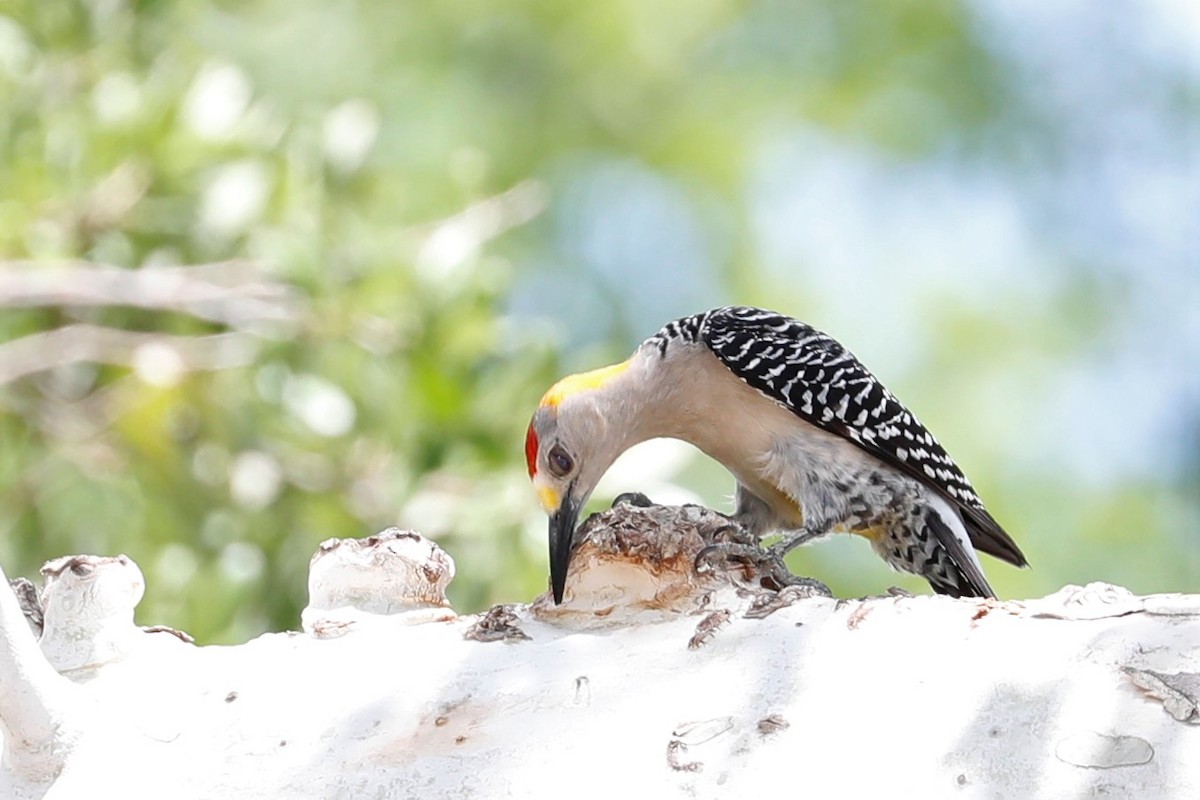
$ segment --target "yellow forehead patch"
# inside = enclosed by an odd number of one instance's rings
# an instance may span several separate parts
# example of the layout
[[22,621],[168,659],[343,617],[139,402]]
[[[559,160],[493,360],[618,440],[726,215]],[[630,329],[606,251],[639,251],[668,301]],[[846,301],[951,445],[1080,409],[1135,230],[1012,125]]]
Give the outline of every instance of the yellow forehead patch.
[[541,401],[541,407],[556,407],[566,398],[584,391],[600,388],[625,371],[629,366],[629,360],[616,364],[587,372],[568,376],[560,380],[546,392]]

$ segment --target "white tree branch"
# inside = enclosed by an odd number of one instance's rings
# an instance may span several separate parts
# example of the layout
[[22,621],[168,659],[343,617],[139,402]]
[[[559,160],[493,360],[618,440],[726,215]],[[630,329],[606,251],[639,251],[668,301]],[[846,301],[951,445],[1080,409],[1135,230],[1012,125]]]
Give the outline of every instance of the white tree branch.
[[702,509],[620,508],[595,517],[575,557],[563,607],[541,597],[529,605],[497,606],[484,615],[456,617],[441,592],[454,573],[449,557],[417,535],[393,530],[359,542],[327,542],[313,558],[304,634],[270,634],[236,647],[193,647],[166,633],[134,629],[130,617],[141,579],[129,560],[76,558],[57,562],[44,592],[46,629],[41,644],[100,715],[70,717],[81,733],[57,778],[32,781],[24,742],[58,735],[39,706],[56,707],[56,681],[11,596],[0,600],[0,713],[6,724],[0,796],[85,798],[118,785],[124,797],[222,798],[459,797],[769,797],[794,794],[837,797],[1032,798],[1200,796],[1200,726],[1194,722],[1196,655],[1200,650],[1200,595],[1134,595],[1106,584],[1071,588],[1028,603],[897,596],[841,601],[775,585],[751,564],[733,573],[693,570],[694,559],[725,520]]
[[[23,788],[27,796],[39,796],[61,772],[68,756],[82,732],[83,722],[71,707],[77,703],[80,689],[58,674],[43,656],[13,592],[0,588],[0,725],[5,747],[0,790],[7,784]],[[0,567],[0,585],[9,581]]]
[[107,306],[118,305],[180,312],[240,329],[263,333],[292,322],[298,317],[300,304],[296,291],[288,285],[259,278],[262,268],[250,262],[227,262],[177,267],[151,267],[131,269],[80,261],[64,263],[45,263],[22,261],[0,261],[0,307],[55,306]]
[[253,364],[262,341],[250,334],[233,332],[199,336],[185,336],[131,331],[87,324],[75,324],[21,337],[0,345],[0,386],[37,372],[81,362],[93,362],[138,368],[153,374],[168,374],[172,376],[185,372],[226,369]]

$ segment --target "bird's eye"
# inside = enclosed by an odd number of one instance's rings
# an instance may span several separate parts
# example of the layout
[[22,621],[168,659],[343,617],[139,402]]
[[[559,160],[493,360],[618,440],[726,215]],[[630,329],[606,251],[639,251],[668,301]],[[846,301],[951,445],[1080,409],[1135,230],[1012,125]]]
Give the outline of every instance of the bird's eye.
[[547,455],[547,463],[551,473],[557,477],[564,477],[572,471],[574,467],[574,463],[572,458],[561,445],[555,445]]

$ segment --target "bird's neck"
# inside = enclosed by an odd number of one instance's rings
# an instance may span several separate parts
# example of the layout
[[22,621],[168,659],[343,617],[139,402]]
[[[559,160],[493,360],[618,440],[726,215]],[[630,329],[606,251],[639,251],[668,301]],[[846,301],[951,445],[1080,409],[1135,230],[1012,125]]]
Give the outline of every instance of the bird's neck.
[[723,464],[738,476],[747,478],[755,472],[755,459],[768,451],[779,438],[788,436],[794,429],[795,419],[792,413],[734,376],[709,350],[701,345],[681,345],[660,355],[657,349],[640,351],[630,361],[630,367],[620,379],[628,382],[628,407],[620,413],[626,414],[618,424],[637,441],[661,437],[675,438],[689,443]]
[[609,406],[609,431],[623,431],[622,450],[646,440],[663,437],[688,439],[679,423],[681,412],[686,416],[689,403],[688,395],[692,388],[684,371],[677,368],[669,353],[665,358],[655,349],[642,348],[623,364],[621,370],[606,387],[612,400]]

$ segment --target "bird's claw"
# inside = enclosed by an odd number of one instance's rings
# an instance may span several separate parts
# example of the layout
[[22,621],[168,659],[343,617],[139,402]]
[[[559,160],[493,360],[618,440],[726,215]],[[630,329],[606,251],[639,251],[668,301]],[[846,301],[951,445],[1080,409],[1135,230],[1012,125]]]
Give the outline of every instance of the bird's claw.
[[699,551],[694,560],[694,569],[700,573],[706,573],[712,569],[717,558],[727,561],[739,561],[748,566],[756,565],[763,557],[765,552],[757,546],[739,542],[723,541],[706,546]]
[[811,531],[805,528],[800,528],[790,533],[767,549],[773,557],[782,561],[784,557],[794,549],[820,537],[822,533],[815,531]]
[[781,587],[781,590],[790,587],[795,587],[803,591],[804,595],[810,597],[818,596],[830,598],[834,596],[828,586],[815,578],[796,576],[789,572],[787,576],[787,582],[785,586]]
[[729,524],[719,527],[709,535],[713,545],[730,544],[742,545],[761,554],[762,550],[758,537],[750,533],[741,525],[731,519]]

